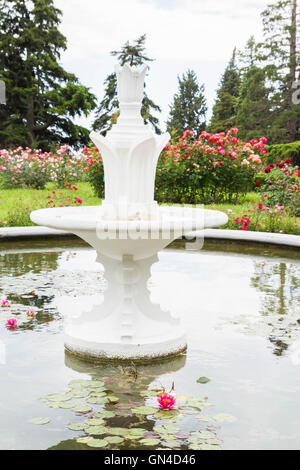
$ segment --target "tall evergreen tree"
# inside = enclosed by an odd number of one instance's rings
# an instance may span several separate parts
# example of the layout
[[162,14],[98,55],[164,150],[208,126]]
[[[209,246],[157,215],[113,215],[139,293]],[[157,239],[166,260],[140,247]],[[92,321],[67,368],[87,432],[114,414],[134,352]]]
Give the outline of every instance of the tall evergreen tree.
[[0,147],[6,147],[22,145],[47,149],[54,144],[66,142],[74,146],[88,142],[88,131],[84,128],[75,124],[73,120],[76,116],[83,114],[87,115],[95,105],[95,98],[86,87],[81,85],[75,75],[66,72],[59,63],[61,52],[66,49],[66,39],[60,32],[58,28],[61,22],[61,11],[54,7],[53,0],[0,0],[0,79],[6,83],[7,105],[0,107]]
[[213,113],[210,124],[209,129],[213,133],[226,131],[235,125],[236,113],[239,93],[241,80],[240,73],[236,63],[236,49],[234,49],[233,54],[227,67],[222,77],[217,93],[217,98],[213,109]]
[[269,76],[277,89],[272,98],[273,117],[274,123],[272,130],[272,138],[273,142],[286,142],[293,141],[300,137],[300,107],[293,102],[294,86],[295,81],[300,77],[300,54],[299,50],[300,30],[300,21],[299,0],[282,0],[270,5],[262,14],[264,33],[264,42],[260,44],[260,51],[259,58],[268,69]]
[[207,110],[204,85],[199,85],[196,73],[192,70],[188,70],[181,78],[178,75],[178,82],[179,86],[178,93],[174,95],[173,103],[170,108],[169,118],[167,122],[167,130],[173,135],[180,135],[187,129],[192,130],[197,136],[203,130],[205,129],[205,118]]
[[[94,130],[99,130],[104,136],[110,128],[112,123],[112,116],[118,114],[117,83],[117,78],[115,73],[108,75],[104,82],[104,96],[97,110],[96,117],[93,127]],[[118,62],[122,66],[126,63],[132,66],[139,66],[145,63],[153,61],[153,59],[149,58],[145,53],[145,47],[146,35],[143,35],[131,44],[127,41],[120,51],[112,51],[111,55],[117,58]],[[159,119],[152,113],[161,112],[161,108],[150,99],[145,90],[141,113],[145,123],[146,124],[150,123],[154,128],[157,134],[161,134],[161,131],[159,127]]]
[[267,82],[266,70],[252,65],[244,74],[241,86],[240,95],[238,100],[237,113],[235,123],[239,130],[239,134],[241,138],[247,141],[255,138],[257,139],[263,136],[269,136],[272,125],[272,111],[270,105],[270,99],[271,89],[268,87]]

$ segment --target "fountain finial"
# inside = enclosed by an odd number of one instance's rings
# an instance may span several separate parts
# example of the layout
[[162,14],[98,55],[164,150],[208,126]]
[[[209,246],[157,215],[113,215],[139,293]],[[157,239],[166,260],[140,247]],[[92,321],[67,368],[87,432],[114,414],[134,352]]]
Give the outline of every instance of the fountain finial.
[[154,200],[154,188],[157,162],[160,154],[171,137],[168,133],[160,136],[156,135],[149,126],[145,124],[141,114],[141,110],[144,93],[144,84],[147,66],[133,67],[126,64],[122,67],[116,66],[120,115],[117,122],[105,137],[98,133],[92,132],[90,136],[92,140],[99,149],[103,158],[105,178],[105,199],[103,203],[103,217],[111,219],[143,220],[156,217],[157,204]]

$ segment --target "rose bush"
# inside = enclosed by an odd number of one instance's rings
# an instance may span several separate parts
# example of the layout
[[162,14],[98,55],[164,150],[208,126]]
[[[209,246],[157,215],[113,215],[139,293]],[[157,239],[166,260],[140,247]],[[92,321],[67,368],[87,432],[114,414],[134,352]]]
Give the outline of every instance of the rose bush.
[[296,216],[300,216],[300,172],[298,166],[292,166],[292,159],[286,159],[285,161],[275,164],[270,163],[267,167],[262,169],[257,175],[256,186],[262,193],[268,195],[268,204],[270,207],[281,206],[287,207],[290,213]]
[[241,141],[237,138],[238,129],[234,128],[225,133],[212,135],[204,131],[198,138],[194,140],[193,131],[186,130],[178,142],[170,142],[163,151],[158,164],[156,183],[156,199],[161,202],[187,203],[236,202],[239,198],[253,188],[255,174],[262,162],[261,158],[266,152],[266,145],[267,139],[263,137],[258,141],[254,140],[248,143]]

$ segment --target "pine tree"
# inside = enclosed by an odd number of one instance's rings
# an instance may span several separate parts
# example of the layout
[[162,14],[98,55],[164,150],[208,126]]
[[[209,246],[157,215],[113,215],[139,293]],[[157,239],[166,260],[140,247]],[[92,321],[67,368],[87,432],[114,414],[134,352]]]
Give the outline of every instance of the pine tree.
[[[111,73],[104,81],[104,96],[97,110],[96,119],[93,125],[93,129],[100,131],[104,136],[110,128],[112,124],[112,118],[118,115],[117,82],[117,78],[115,73]],[[153,59],[149,58],[145,53],[145,47],[146,35],[143,35],[131,44],[127,41],[120,51],[112,51],[111,55],[117,58],[118,62],[122,67],[126,62],[131,66],[139,66],[145,63],[153,61]],[[154,128],[157,134],[161,134],[161,131],[159,127],[159,119],[152,113],[161,112],[161,108],[150,99],[145,90],[141,113],[145,123],[146,124],[150,123]]]
[[0,107],[0,147],[15,147],[19,145],[49,149],[52,145],[64,142],[74,146],[88,142],[88,131],[84,128],[73,123],[73,119],[82,114],[87,115],[95,105],[95,98],[86,87],[81,85],[75,75],[66,72],[59,63],[61,52],[66,49],[66,39],[58,29],[61,22],[61,12],[53,4],[53,0],[0,0],[0,79],[6,83],[7,105]]
[[272,123],[272,113],[270,105],[270,100],[271,88],[267,86],[267,81],[266,70],[252,65],[245,73],[243,77],[237,109],[237,114],[235,122],[236,127],[238,127],[240,136],[243,140],[248,141],[252,139],[258,139],[263,136],[269,136]]
[[264,33],[264,42],[260,44],[260,51],[259,58],[267,68],[269,76],[276,88],[276,90],[272,98],[273,117],[272,136],[272,142],[287,142],[294,141],[300,137],[300,106],[293,103],[294,84],[300,76],[300,61],[299,44],[300,16],[298,0],[286,0],[279,1],[269,6],[262,14]]
[[169,118],[167,122],[167,130],[173,135],[182,135],[183,132],[188,129],[193,131],[195,135],[199,135],[205,128],[205,118],[207,110],[204,85],[199,85],[196,73],[192,70],[188,70],[181,78],[178,75],[178,92],[174,96],[173,102],[170,108]]
[[213,109],[213,113],[209,129],[213,133],[226,131],[235,125],[236,113],[241,80],[240,72],[236,64],[236,49],[234,49],[232,57],[223,75],[218,89],[216,102]]

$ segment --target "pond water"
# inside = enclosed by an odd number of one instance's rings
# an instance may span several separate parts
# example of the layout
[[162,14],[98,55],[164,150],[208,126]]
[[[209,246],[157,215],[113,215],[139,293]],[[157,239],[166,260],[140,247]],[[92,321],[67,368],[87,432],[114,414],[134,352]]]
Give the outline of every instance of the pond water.
[[[149,287],[153,301],[181,316],[188,335],[188,351],[177,358],[156,362],[150,365],[90,364],[65,353],[63,345],[63,325],[65,316],[76,315],[101,299],[106,286],[101,265],[95,262],[96,254],[80,240],[65,240],[0,244],[0,297],[11,300],[11,307],[0,311],[0,449],[90,449],[92,444],[107,449],[188,449],[300,449],[300,252],[295,250],[206,241],[203,250],[187,249],[183,242],[177,242],[159,254],[159,263],[155,264]],[[158,412],[155,395],[162,389],[171,390],[173,383],[177,398],[177,411],[162,413]],[[4,327],[7,318],[18,318],[18,328],[13,331]],[[28,422],[35,417],[47,418],[47,425],[36,425]],[[25,317],[27,309],[35,309],[36,317],[30,321]],[[200,377],[209,378],[207,383],[197,382]]]

